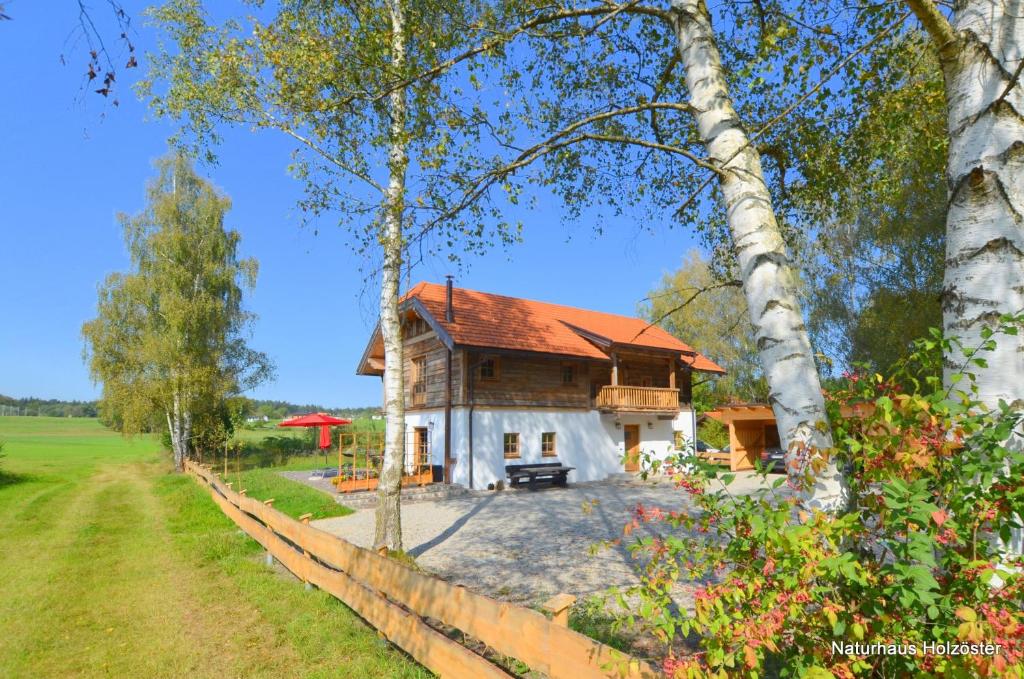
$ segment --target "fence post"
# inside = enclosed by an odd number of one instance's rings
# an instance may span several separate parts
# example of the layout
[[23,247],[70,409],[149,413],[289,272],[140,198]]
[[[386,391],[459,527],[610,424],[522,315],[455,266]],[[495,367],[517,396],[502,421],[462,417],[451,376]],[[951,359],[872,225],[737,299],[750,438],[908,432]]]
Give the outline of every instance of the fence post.
[[568,617],[570,608],[576,600],[575,596],[563,593],[553,597],[543,604],[542,608],[552,614],[552,623],[565,627],[568,627]]
[[[312,513],[305,513],[298,517],[300,521],[304,526],[308,526],[312,517]],[[308,580],[304,580],[304,587],[307,591],[312,589],[312,584]],[[303,547],[302,552],[307,559],[310,558],[307,550]]]

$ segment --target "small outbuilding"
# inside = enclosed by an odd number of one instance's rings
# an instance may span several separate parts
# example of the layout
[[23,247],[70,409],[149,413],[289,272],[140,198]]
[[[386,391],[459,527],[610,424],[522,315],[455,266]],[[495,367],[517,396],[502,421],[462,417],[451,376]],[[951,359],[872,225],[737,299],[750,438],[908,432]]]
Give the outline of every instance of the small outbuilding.
[[[780,446],[781,441],[772,407],[766,404],[748,403],[723,406],[714,411],[707,411],[705,415],[728,426],[730,443],[729,456],[730,471],[736,471],[753,469],[755,460],[759,459],[765,449]],[[842,405],[840,410],[843,417],[859,416],[864,418],[874,410],[871,404],[859,403]]]
[[705,412],[705,415],[728,426],[730,443],[729,458],[729,466],[731,471],[754,469],[754,461],[759,459],[766,448],[780,446],[780,438],[772,408],[765,404],[736,404],[721,407],[717,410]]

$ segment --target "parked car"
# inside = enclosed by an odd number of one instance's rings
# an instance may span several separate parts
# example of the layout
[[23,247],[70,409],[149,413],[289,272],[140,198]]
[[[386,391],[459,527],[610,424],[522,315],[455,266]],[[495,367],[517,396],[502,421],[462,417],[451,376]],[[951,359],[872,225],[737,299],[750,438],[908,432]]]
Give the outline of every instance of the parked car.
[[329,468],[316,469],[312,470],[310,475],[309,480],[317,480],[333,478],[338,476],[339,472],[338,468]]
[[720,452],[719,449],[713,447],[701,440],[697,438],[696,445],[696,451],[699,453],[716,452]]
[[785,453],[784,449],[778,446],[768,446],[762,451],[761,458],[762,465],[770,472],[785,473],[786,469],[785,457]]

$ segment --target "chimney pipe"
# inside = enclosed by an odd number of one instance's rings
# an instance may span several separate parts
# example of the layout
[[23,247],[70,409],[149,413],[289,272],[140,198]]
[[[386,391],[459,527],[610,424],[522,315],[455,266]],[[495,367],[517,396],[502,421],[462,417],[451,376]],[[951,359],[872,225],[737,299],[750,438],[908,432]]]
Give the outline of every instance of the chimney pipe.
[[449,274],[446,277],[446,321],[449,325],[454,322],[453,295],[453,276]]

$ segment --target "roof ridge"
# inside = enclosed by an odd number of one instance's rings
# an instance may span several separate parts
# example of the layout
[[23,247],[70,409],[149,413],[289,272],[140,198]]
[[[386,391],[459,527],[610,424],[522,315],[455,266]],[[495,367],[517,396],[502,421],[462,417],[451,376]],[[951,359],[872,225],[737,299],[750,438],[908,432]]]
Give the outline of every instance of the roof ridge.
[[[470,292],[490,297],[516,301],[523,301],[558,308],[611,317],[643,322],[649,326],[641,334],[651,328],[657,328],[664,331],[659,325],[637,316],[631,316],[552,302],[522,297],[518,297],[463,287],[453,286],[453,291]],[[427,287],[445,288],[444,284],[435,283],[427,281],[420,281],[405,294],[410,295]]]

